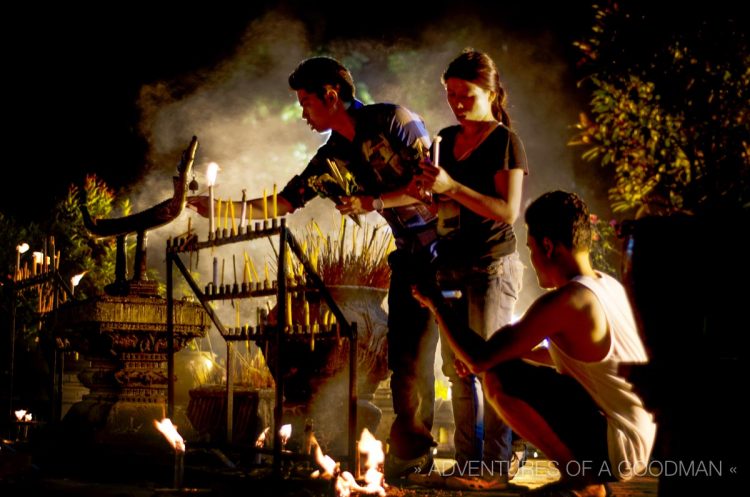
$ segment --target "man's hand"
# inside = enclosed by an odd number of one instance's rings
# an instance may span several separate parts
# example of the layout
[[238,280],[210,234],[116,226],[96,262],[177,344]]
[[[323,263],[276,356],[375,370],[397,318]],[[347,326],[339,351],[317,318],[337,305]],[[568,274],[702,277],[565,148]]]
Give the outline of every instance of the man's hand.
[[186,206],[194,210],[201,216],[207,218],[209,213],[209,196],[188,196],[186,200],[187,201]]
[[467,365],[459,359],[454,359],[454,366],[457,374],[460,378],[464,378],[472,374]]
[[342,215],[350,215],[365,214],[375,210],[373,204],[374,197],[365,195],[361,196],[355,196],[341,197],[336,207]]

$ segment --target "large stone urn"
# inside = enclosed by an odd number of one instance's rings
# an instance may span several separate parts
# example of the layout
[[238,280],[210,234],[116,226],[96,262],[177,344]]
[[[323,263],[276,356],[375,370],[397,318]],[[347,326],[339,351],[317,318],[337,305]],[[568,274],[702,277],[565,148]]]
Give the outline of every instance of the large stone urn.
[[[317,341],[313,351],[307,341],[289,341],[284,344],[285,349],[282,359],[282,374],[284,378],[285,422],[292,422],[294,431],[300,433],[311,419],[314,424],[313,428],[320,444],[332,451],[343,449],[347,431],[346,421],[348,386],[349,345],[346,339],[340,340]],[[387,289],[344,285],[327,287],[348,321],[357,323],[358,340],[357,355],[357,434],[365,427],[374,433],[381,418],[381,410],[372,403],[374,394],[380,383],[388,377],[387,353]],[[270,346],[267,359],[272,372],[276,357],[275,348]]]

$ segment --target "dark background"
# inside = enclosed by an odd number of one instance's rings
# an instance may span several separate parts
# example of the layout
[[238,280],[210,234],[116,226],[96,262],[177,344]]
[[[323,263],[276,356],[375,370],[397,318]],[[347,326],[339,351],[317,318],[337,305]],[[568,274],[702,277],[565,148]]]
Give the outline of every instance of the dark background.
[[[255,0],[251,2],[202,2],[188,8],[183,2],[114,2],[96,5],[64,4],[18,6],[13,14],[3,14],[3,69],[6,92],[3,158],[5,182],[0,201],[0,212],[24,222],[40,221],[72,182],[80,182],[87,173],[95,172],[115,189],[134,183],[149,166],[145,163],[147,144],[139,132],[138,94],[142,85],[163,80],[174,81],[187,74],[207,70],[231,54],[249,23],[273,8],[305,22],[313,43],[324,47],[328,40],[364,38],[396,43],[416,35],[418,29],[444,17],[454,18],[458,27],[463,15],[477,15],[509,30],[530,36],[556,36],[574,69],[577,55],[571,43],[590,29],[593,11],[587,1],[561,2],[436,1],[432,2],[320,2]],[[585,105],[586,95],[579,96]]]

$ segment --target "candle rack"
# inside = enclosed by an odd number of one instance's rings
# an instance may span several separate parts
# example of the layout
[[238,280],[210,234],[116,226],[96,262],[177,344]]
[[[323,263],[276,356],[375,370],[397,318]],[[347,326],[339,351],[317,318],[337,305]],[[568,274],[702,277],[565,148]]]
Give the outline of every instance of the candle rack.
[[[39,300],[39,306],[36,312],[39,317],[40,333],[46,316],[52,316],[52,322],[61,302],[74,299],[72,289],[61,276],[57,268],[59,261],[59,252],[52,263],[46,262],[47,257],[45,248],[44,262],[40,264],[38,273],[35,268],[33,273],[17,268],[13,279],[9,282],[11,318],[10,329],[9,385],[8,404],[9,419],[13,419],[16,364],[16,313],[19,299],[25,299],[26,291],[38,289],[39,295],[46,290],[47,301]],[[52,374],[49,386],[51,393],[50,397],[49,420],[58,421],[61,413],[62,395],[63,356],[57,342],[53,340],[53,348],[50,358],[51,362],[50,367]],[[54,238],[50,237],[50,245],[54,248]],[[54,327],[49,325],[50,331]]]
[[[168,416],[172,418],[174,411],[174,324],[173,267],[177,268],[225,341],[227,350],[226,404],[227,408],[227,442],[232,443],[234,389],[233,366],[234,345],[238,342],[252,341],[258,343],[272,344],[277,352],[274,368],[275,387],[273,465],[273,475],[280,478],[282,457],[299,457],[283,450],[279,428],[282,424],[284,385],[281,367],[285,344],[308,341],[313,349],[316,341],[341,341],[344,337],[349,340],[347,459],[349,468],[354,468],[356,460],[357,352],[357,336],[356,323],[349,323],[303,251],[300,245],[286,226],[286,218],[276,218],[255,222],[237,229],[217,229],[205,240],[199,240],[197,235],[193,234],[167,241],[166,253],[167,305],[168,401]],[[279,236],[277,274],[285,276],[273,281],[225,285],[208,284],[203,290],[196,283],[180,257],[181,254],[197,252],[204,249],[267,238]],[[255,326],[226,327],[209,304],[213,301],[249,299],[274,295],[277,300],[277,324],[259,323]],[[288,312],[289,296],[292,292],[317,293],[335,318],[335,323],[314,324],[306,323],[287,324],[284,319]],[[286,280],[288,249],[304,268],[305,284],[295,284]]]

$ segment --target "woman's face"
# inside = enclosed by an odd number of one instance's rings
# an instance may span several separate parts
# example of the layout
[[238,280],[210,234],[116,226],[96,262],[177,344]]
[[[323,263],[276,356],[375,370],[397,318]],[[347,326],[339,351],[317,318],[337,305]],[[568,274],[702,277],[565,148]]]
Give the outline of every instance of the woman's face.
[[460,123],[467,121],[483,121],[494,120],[492,113],[491,104],[494,97],[494,93],[486,90],[475,84],[469,81],[457,78],[448,78],[446,81],[446,91],[448,103],[457,119]]

